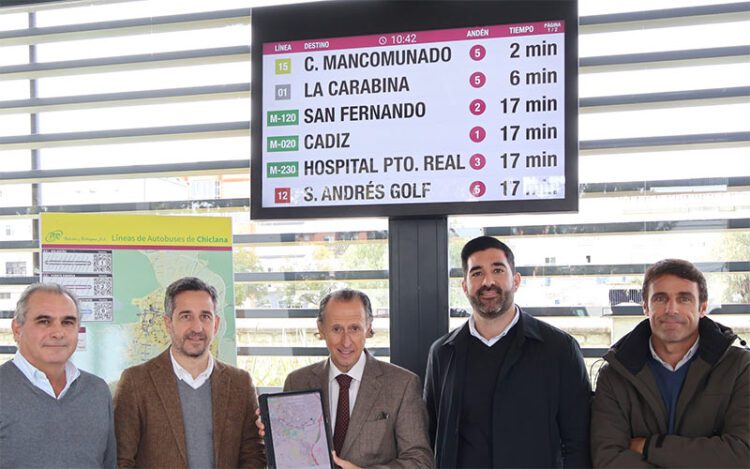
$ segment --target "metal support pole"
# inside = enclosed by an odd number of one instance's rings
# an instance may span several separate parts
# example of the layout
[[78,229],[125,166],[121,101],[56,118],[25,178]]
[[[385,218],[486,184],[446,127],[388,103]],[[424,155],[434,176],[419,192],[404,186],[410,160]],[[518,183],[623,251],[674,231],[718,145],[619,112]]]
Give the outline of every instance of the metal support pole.
[[449,287],[447,217],[421,219],[389,219],[389,271],[390,307],[391,362],[415,372],[423,379],[430,344],[448,330],[449,310],[448,294]]

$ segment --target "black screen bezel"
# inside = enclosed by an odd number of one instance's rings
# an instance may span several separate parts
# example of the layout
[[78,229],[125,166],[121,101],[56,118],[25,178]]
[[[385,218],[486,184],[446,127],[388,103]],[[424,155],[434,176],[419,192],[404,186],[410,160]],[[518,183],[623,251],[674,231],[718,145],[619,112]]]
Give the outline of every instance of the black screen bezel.
[[[348,1],[319,2],[273,7],[253,8],[252,15],[251,153],[251,219],[266,219],[339,218],[346,217],[377,217],[414,218],[432,216],[475,214],[507,214],[537,212],[573,212],[578,210],[578,21],[576,0],[527,1],[519,0],[468,1]],[[262,154],[263,128],[262,123],[263,43],[351,36],[381,33],[414,31],[531,22],[563,19],[565,24],[565,199],[489,201],[483,202],[413,203],[361,205],[343,203],[333,206],[275,207],[263,207]]]
[[265,428],[264,442],[266,447],[266,456],[268,468],[272,469],[276,468],[275,454],[272,435],[273,429],[270,421],[270,417],[268,405],[268,399],[282,399],[286,397],[304,394],[316,395],[320,404],[320,410],[324,419],[329,460],[331,469],[336,469],[331,452],[333,448],[330,427],[330,422],[323,403],[323,395],[321,389],[313,389],[311,390],[306,390],[275,393],[267,393],[259,396],[259,404],[261,411],[261,418]]

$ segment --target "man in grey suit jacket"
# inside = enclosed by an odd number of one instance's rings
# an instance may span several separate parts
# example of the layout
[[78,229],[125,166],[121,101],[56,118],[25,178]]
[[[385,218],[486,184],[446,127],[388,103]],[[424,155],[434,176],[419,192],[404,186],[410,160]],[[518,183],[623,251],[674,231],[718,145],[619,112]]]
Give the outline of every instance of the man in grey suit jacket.
[[[421,386],[418,376],[402,368],[376,359],[365,350],[365,339],[372,336],[372,310],[370,301],[366,294],[355,290],[345,289],[330,293],[321,301],[317,323],[320,336],[325,340],[330,353],[329,359],[292,372],[286,379],[283,390],[290,391],[318,388],[323,390],[325,408],[334,429],[334,447],[340,439],[339,455],[334,452],[335,463],[345,469],[361,467],[400,468],[433,468],[433,456],[428,437],[426,408],[421,396]],[[348,393],[350,401],[348,427],[341,435],[339,392],[340,386],[336,376],[341,374],[347,374],[352,378]]]

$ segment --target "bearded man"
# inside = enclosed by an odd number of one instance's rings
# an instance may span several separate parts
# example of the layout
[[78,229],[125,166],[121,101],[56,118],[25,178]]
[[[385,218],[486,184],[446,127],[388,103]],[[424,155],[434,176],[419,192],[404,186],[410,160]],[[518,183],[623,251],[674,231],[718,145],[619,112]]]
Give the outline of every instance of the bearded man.
[[216,360],[211,354],[210,345],[218,330],[220,321],[217,289],[194,277],[184,277],[167,286],[165,297],[164,322],[171,338],[171,346],[161,354],[143,364],[126,369],[121,376],[114,399],[114,409],[118,467],[189,468],[265,468],[265,450],[255,425],[255,412],[258,407],[256,391],[250,376],[247,372]]
[[424,395],[430,419],[430,434],[437,468],[560,467],[590,467],[589,425],[591,388],[579,346],[571,336],[523,312],[514,302],[514,295],[521,283],[521,277],[515,267],[514,255],[509,247],[493,237],[483,236],[467,242],[461,253],[463,272],[462,287],[472,306],[472,315],[464,325],[440,338],[431,346],[426,373]]

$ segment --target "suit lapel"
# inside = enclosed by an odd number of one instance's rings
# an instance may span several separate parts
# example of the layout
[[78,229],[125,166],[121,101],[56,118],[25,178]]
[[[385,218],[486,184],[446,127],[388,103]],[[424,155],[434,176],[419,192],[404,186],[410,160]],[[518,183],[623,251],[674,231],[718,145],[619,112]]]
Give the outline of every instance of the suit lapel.
[[323,403],[324,411],[328,417],[330,423],[332,419],[331,410],[329,404],[330,400],[329,385],[328,376],[329,378],[330,369],[329,360],[318,363],[320,364],[311,369],[312,373],[310,381],[304,386],[310,389],[321,389],[323,397]]
[[527,340],[534,340],[543,341],[538,329],[538,326],[533,318],[528,317],[519,307],[518,311],[519,317],[518,321],[514,327],[513,336],[513,340],[510,344],[506,356],[501,365],[496,384],[498,390],[502,384],[507,382],[506,377],[510,371],[522,357],[524,346]]
[[183,460],[184,466],[187,466],[187,457],[185,441],[184,426],[182,416],[182,412],[177,384],[177,379],[174,373],[168,348],[157,360],[153,362],[153,366],[149,370],[149,374],[156,389],[157,394],[165,413],[179,452]]
[[225,427],[224,423],[227,417],[227,408],[230,397],[230,383],[231,379],[228,373],[224,372],[226,367],[216,359],[214,369],[210,378],[211,382],[212,404],[212,415],[214,459],[216,466],[219,460],[221,447],[222,431]]
[[[449,371],[441,383],[441,401],[439,404],[440,410],[445,406],[448,410],[448,422],[456,422],[460,423],[460,411],[463,400],[463,394],[468,347],[469,334],[469,326],[468,320],[454,337],[453,344],[453,350],[450,356],[447,368]],[[450,385],[452,389],[446,389]]]
[[366,362],[365,367],[353,410],[342,449],[342,455],[347,455],[350,451],[353,444],[358,438],[363,426],[371,412],[372,407],[379,397],[382,384],[381,378],[382,372],[379,364],[375,358],[365,351],[366,355]]

